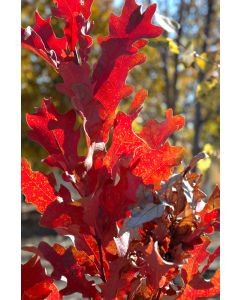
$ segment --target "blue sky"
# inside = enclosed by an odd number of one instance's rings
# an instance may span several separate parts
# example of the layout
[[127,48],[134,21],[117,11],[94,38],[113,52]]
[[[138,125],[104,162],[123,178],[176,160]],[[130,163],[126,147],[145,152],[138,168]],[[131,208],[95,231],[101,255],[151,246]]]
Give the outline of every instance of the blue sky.
[[113,3],[114,1],[114,6],[117,7],[122,6],[123,0],[114,0]]
[[[171,14],[175,12],[176,6],[176,1],[174,0],[168,0],[168,7],[171,13]],[[124,0],[113,0],[114,7],[118,8],[122,6],[124,2]],[[144,0],[136,0],[137,3],[140,4],[144,3],[146,1]],[[153,1],[150,2],[155,3],[153,2],[157,3],[160,3],[161,5],[161,0],[157,0]]]

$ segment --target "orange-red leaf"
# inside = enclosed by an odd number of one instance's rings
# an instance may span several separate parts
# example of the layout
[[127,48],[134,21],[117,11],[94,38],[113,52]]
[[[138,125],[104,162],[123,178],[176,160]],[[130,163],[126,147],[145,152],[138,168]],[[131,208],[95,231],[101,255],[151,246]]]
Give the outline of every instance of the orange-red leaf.
[[32,172],[30,165],[26,160],[22,160],[21,173],[22,189],[22,193],[26,196],[25,202],[31,203],[35,205],[37,210],[42,214],[46,209],[49,204],[56,200],[56,195],[53,187],[51,183],[51,179],[43,173],[39,172]]
[[192,300],[205,298],[208,299],[212,297],[216,296],[220,294],[220,269],[218,269],[213,276],[210,281],[207,281],[198,275],[194,277],[194,279],[188,284],[186,286],[183,293],[178,297],[177,296],[177,300]]
[[[168,143],[163,144],[170,133],[172,133],[178,128],[174,125],[174,129],[164,131],[157,139],[160,143],[149,145],[144,139],[133,132],[132,125],[133,118],[123,113],[118,113],[115,123],[115,128],[114,128],[112,144],[104,159],[104,164],[111,170],[119,158],[124,155],[131,159],[130,164],[133,174],[142,178],[143,182],[146,184],[153,184],[156,188],[160,188],[160,182],[167,179],[171,174],[174,167],[178,165],[181,161],[183,153],[183,148],[170,146]],[[158,131],[152,133],[158,135]],[[151,146],[157,146],[156,148],[152,148]]]
[[169,136],[170,136],[175,132],[183,127],[185,123],[185,118],[181,115],[179,115],[173,116],[173,112],[171,108],[166,111],[166,120],[160,123],[158,121],[154,120],[150,120],[145,123],[141,131],[138,135],[146,141],[150,147],[156,149],[160,147],[165,143]]

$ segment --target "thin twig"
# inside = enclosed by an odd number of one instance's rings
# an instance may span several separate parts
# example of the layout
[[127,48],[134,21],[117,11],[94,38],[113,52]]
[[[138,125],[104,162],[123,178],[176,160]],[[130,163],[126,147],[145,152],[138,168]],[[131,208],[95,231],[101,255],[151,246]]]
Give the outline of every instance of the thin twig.
[[101,275],[101,279],[104,281],[102,282],[106,282],[105,272],[104,269],[103,260],[102,245],[101,241],[96,235],[95,238],[98,246],[99,254],[100,261]]

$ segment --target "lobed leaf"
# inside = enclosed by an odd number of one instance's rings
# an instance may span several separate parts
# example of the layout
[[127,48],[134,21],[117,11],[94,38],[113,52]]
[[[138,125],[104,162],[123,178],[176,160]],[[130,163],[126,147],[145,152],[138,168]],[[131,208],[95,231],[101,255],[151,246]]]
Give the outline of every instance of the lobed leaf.
[[44,99],[40,108],[33,114],[27,114],[26,117],[27,123],[31,130],[28,132],[28,136],[34,141],[41,145],[49,152],[49,156],[43,161],[50,166],[59,168],[70,173],[74,170],[79,162],[79,158],[77,150],[80,137],[80,128],[74,129],[76,121],[76,113],[72,110],[64,114],[60,114],[50,100]]
[[[79,38],[83,32],[87,33],[86,26],[84,20],[86,20],[90,17],[91,11],[91,7],[93,0],[85,0],[81,1],[75,0],[52,0],[57,6],[56,8],[52,8],[53,15],[59,18],[63,18],[65,21],[64,33],[67,39],[70,50],[73,51],[75,50],[75,47],[79,40]],[[90,44],[91,46],[91,38],[89,42]]]
[[86,279],[85,274],[89,274],[93,277],[97,272],[93,257],[88,256],[84,251],[78,251],[75,247],[71,247],[66,249],[60,245],[56,244],[52,247],[44,242],[40,242],[38,249],[42,257],[49,261],[52,265],[54,270],[51,277],[59,281],[62,276],[65,276],[67,280],[67,286],[59,292],[63,295],[68,295],[77,292],[82,293],[84,297],[93,297],[97,296],[97,291],[95,287]]
[[[130,164],[133,174],[142,178],[143,182],[146,184],[153,184],[156,188],[160,186],[160,182],[167,179],[171,174],[174,166],[178,165],[181,161],[183,153],[183,148],[179,147],[173,147],[166,143],[164,143],[170,134],[179,129],[183,119],[177,116],[173,121],[171,117],[168,118],[165,123],[160,124],[160,129],[168,128],[164,134],[162,130],[159,135],[160,130],[152,130],[152,133],[146,134],[149,125],[144,126],[141,134],[139,135],[135,134],[132,129],[132,124],[133,118],[123,113],[118,113],[113,133],[113,138],[111,146],[104,159],[104,164],[111,170],[119,158],[123,155],[125,155],[131,159]],[[150,135],[154,136],[155,142],[150,142],[150,146],[148,143]]]
[[22,192],[26,197],[25,202],[31,203],[35,205],[37,210],[41,213],[45,211],[49,204],[55,201],[57,197],[56,192],[54,191],[52,179],[48,176],[40,172],[32,172],[30,165],[26,160],[22,160],[21,170],[21,174]]
[[45,270],[42,266],[40,262],[39,258],[36,254],[26,263],[21,265],[21,300],[34,300],[38,299],[55,300],[61,300],[62,296],[59,294],[58,290],[53,281],[53,279],[46,275]]

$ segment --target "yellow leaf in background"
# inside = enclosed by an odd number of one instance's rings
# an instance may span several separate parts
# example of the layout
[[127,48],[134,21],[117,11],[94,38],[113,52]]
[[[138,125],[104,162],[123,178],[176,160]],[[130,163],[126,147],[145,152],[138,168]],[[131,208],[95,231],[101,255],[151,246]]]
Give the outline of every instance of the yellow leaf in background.
[[213,146],[211,144],[207,143],[208,144],[205,144],[203,148],[203,152],[207,153],[208,155],[212,155],[214,151]]
[[158,45],[160,44],[164,44],[169,47],[170,52],[174,53],[175,54],[179,54],[179,48],[178,46],[171,38],[167,37],[168,38],[164,37],[160,37],[155,39],[154,40],[149,42],[149,46],[154,47],[160,46]]
[[197,56],[195,57],[195,61],[200,69],[204,71],[206,67],[207,64],[205,60],[207,59],[207,55],[205,52],[203,53],[199,56]]
[[179,173],[183,172],[184,170],[184,166],[182,165],[180,165],[176,167],[176,172]]
[[155,42],[162,43],[168,43],[168,38],[161,36],[157,38],[156,37],[153,41]]
[[209,157],[206,158],[201,160],[197,163],[197,166],[200,171],[201,173],[202,171],[202,173],[206,171],[210,168],[211,164],[211,158]]
[[216,78],[209,78],[205,80],[202,83],[198,84],[196,92],[197,97],[200,98],[207,97],[211,93],[215,90],[213,89],[218,89],[219,80]]
[[[206,158],[202,159],[197,163],[198,170],[199,169],[201,173],[202,171],[202,173],[206,171],[210,168],[211,164],[211,158],[209,157]],[[211,144],[207,143],[208,144],[205,144],[203,148],[203,152],[204,152],[211,156],[213,154],[214,150],[213,146]]]
[[167,37],[169,49],[172,53],[177,54],[179,54],[179,50],[178,46],[172,39],[168,38]]

